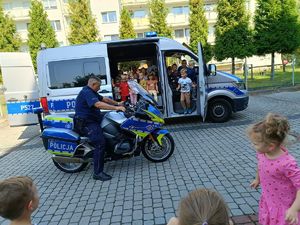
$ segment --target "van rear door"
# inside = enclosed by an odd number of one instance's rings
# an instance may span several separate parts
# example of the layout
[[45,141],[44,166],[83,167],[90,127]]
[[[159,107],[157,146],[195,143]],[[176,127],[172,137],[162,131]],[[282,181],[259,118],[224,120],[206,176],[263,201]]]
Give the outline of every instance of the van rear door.
[[31,59],[29,53],[13,52],[2,52],[0,55],[0,63],[4,85],[4,93],[6,101],[8,114],[8,118],[10,126],[16,126],[33,124],[37,124],[37,118],[35,114],[33,114],[32,108],[40,106],[38,94],[38,89],[35,75],[34,70]]
[[207,98],[208,94],[206,88],[205,75],[204,66],[205,66],[202,52],[202,48],[200,43],[198,43],[198,59],[199,71],[198,82],[199,86],[198,86],[200,90],[199,89],[200,100],[199,98],[200,102],[199,103],[200,107],[197,107],[198,112],[202,117],[204,122],[206,117],[207,111]]
[[98,92],[102,95],[108,97],[112,96],[111,80],[110,75],[107,45],[100,43],[85,44],[87,45],[70,46],[45,50],[41,51],[38,57],[38,64],[39,84],[41,91],[41,97],[47,98],[48,105],[50,113],[67,112],[73,112],[75,108],[75,101],[78,94],[81,90],[83,86],[87,85],[88,77],[90,75],[94,75],[100,78],[102,82],[100,91]]

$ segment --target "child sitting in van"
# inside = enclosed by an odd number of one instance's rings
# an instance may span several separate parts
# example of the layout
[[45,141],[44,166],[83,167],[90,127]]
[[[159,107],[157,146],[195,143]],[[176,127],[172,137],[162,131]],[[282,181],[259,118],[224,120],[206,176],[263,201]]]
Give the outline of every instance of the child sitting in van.
[[[136,90],[130,89],[129,91],[131,104],[136,105],[137,100],[137,96],[138,92]],[[137,78],[136,80],[134,76],[131,72],[129,75],[129,81],[133,81],[137,82]]]
[[190,94],[192,86],[192,81],[191,79],[187,77],[187,69],[183,68],[180,72],[181,73],[181,77],[178,81],[178,83],[177,92],[180,88],[181,95],[180,100],[182,106],[184,110],[184,114],[188,114],[192,113],[192,111],[190,107]]
[[141,79],[140,79],[139,83],[146,91],[147,89],[147,84],[148,78],[146,74],[145,73]]
[[120,87],[120,79],[121,79],[120,77],[116,77],[116,78],[113,83],[113,87],[115,99],[116,101],[120,101],[121,100]]
[[208,225],[212,225],[216,224],[221,225],[233,225],[232,221],[229,218],[228,208],[225,202],[221,196],[217,192],[213,190],[202,189],[198,189],[191,192],[184,198],[183,198],[179,204],[178,213],[178,218],[174,217],[170,219],[167,225],[191,225],[195,224]]
[[0,181],[0,216],[11,221],[11,225],[30,225],[32,224],[31,220],[31,216],[34,211],[38,208],[39,202],[39,198],[36,186],[34,185],[33,181],[30,177],[21,176],[17,177],[13,177]]
[[129,96],[129,86],[127,82],[128,80],[128,76],[126,72],[124,72],[121,76],[121,81],[119,85],[121,98],[121,101],[125,101],[128,100]]
[[155,72],[151,72],[149,75],[149,80],[147,82],[147,86],[146,90],[152,95],[153,95],[154,98],[157,102],[158,87],[157,83],[158,83],[157,79],[155,77]]

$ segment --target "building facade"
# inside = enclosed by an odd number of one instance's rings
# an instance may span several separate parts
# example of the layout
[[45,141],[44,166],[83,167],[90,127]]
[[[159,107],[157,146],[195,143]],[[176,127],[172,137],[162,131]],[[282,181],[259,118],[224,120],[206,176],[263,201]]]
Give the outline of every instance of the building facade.
[[[97,26],[102,40],[114,40],[119,38],[120,13],[122,7],[126,7],[132,12],[132,20],[137,37],[144,37],[144,33],[149,31],[149,15],[148,0],[112,0],[108,1],[102,0],[90,0],[91,11],[97,22]],[[189,24],[189,0],[166,0],[166,5],[169,11],[167,18],[167,23],[172,27],[174,39],[180,42],[189,42],[190,35]],[[47,13],[52,26],[55,30],[58,41],[61,45],[68,45],[67,35],[69,31],[68,0],[41,0]],[[5,12],[11,16],[15,22],[17,30],[20,34],[23,41],[26,43],[28,31],[28,26],[30,23],[29,11],[30,7],[30,0],[3,0],[2,4]],[[205,3],[205,9],[209,27],[209,32],[208,41],[213,44],[214,41],[214,28],[217,18],[216,6],[217,2],[216,0],[207,0]],[[249,0],[247,6],[251,12],[254,12],[255,5],[253,0]]]
[[[149,15],[148,0],[90,0],[90,5],[93,16],[95,17],[101,40],[115,40],[119,38],[120,14],[122,7],[126,7],[132,12],[132,20],[137,37],[144,37],[145,32],[150,31],[149,24]],[[181,43],[183,42],[188,43],[190,39],[189,18],[189,0],[164,0],[169,11],[167,18],[167,23],[173,28],[173,38]],[[51,24],[55,31],[58,42],[62,46],[69,44],[68,40],[69,26],[70,20],[68,14],[68,0],[40,0],[43,4]],[[3,0],[2,2],[4,11],[12,17],[15,22],[17,30],[25,44],[24,45],[22,50],[27,51],[28,49],[26,45],[28,30],[28,26],[30,23],[29,11],[30,7],[30,0]],[[208,31],[208,42],[212,44],[214,43],[215,38],[214,34],[215,30],[214,26],[217,20],[217,0],[206,0],[204,7],[209,26]],[[255,9],[255,0],[246,0],[246,7],[252,17],[253,17]],[[259,60],[261,63],[261,58]]]

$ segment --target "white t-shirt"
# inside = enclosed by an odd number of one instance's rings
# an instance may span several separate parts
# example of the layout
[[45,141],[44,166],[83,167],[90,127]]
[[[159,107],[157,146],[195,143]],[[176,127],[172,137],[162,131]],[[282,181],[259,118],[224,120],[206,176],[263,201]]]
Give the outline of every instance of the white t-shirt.
[[186,77],[187,78],[182,79],[184,78],[180,78],[178,81],[179,85],[180,83],[181,89],[180,91],[186,93],[191,91],[192,82],[190,78]]

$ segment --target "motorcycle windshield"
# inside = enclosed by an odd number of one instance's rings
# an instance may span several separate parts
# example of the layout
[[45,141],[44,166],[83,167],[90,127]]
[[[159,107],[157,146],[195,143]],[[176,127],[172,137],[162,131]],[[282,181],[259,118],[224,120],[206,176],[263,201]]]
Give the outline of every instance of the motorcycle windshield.
[[152,95],[147,92],[144,88],[135,81],[128,81],[128,84],[130,88],[131,89],[136,93],[142,96],[143,98],[156,106],[159,104],[155,101],[155,100]]

